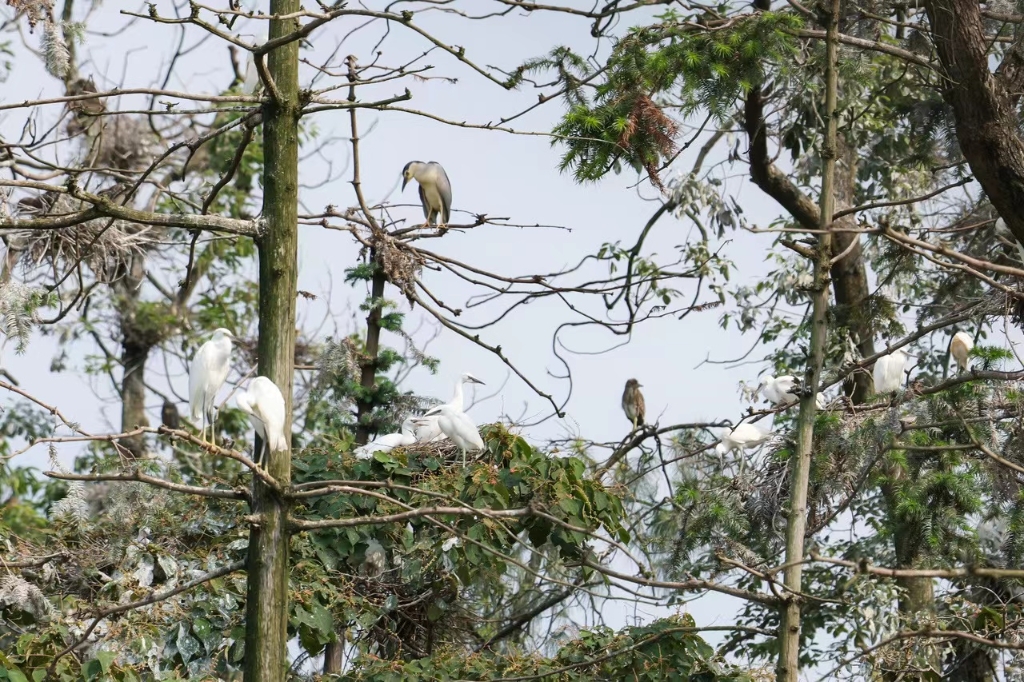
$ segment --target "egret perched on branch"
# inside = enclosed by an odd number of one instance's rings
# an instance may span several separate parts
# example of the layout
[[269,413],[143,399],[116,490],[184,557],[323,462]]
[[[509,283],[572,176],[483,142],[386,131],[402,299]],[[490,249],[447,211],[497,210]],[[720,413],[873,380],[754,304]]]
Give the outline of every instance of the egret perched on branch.
[[875,392],[881,394],[899,391],[903,384],[904,375],[903,375],[908,355],[903,351],[898,349],[892,353],[877,359],[873,371]]
[[[771,438],[772,433],[763,431],[755,425],[747,423],[741,423],[733,429],[722,436],[721,441],[715,446],[716,453],[723,458],[728,452],[735,452],[742,455],[744,450],[751,450],[757,448]],[[740,474],[745,469],[745,458],[740,458]]]
[[457,410],[450,405],[444,404],[433,408],[426,413],[425,417],[436,414],[438,418],[438,424],[442,432],[461,449],[463,457],[463,466],[466,467],[466,451],[480,451],[484,449],[484,444],[477,427],[470,417],[461,410]]
[[415,179],[419,185],[419,195],[425,217],[429,225],[436,225],[439,216],[443,227],[449,224],[452,199],[452,191],[450,182],[442,166],[438,163],[433,161],[426,163],[418,161],[411,161],[403,168],[403,191],[409,181]]
[[634,432],[637,429],[638,425],[643,426],[645,417],[645,401],[643,395],[639,389],[641,386],[635,378],[627,380],[621,402],[622,408],[630,422],[631,421]]
[[730,452],[741,452],[742,450],[753,449],[763,444],[772,436],[772,432],[764,432],[755,425],[747,423],[741,423],[729,432],[722,436],[721,441],[716,446],[716,451],[721,457]]
[[365,445],[358,448],[354,451],[354,455],[359,459],[367,459],[375,452],[380,451],[387,452],[396,447],[401,447],[413,444],[417,442],[415,435],[415,428],[412,418],[408,418],[403,421],[400,433],[391,433],[380,436]]
[[965,332],[961,331],[955,334],[952,338],[949,347],[949,351],[956,362],[961,372],[969,369],[969,362],[968,357],[974,346],[971,336]]
[[[800,381],[791,375],[776,377],[768,375],[761,379],[758,391],[763,392],[766,398],[774,405],[791,405],[800,401],[797,393],[799,389]],[[823,394],[819,391],[816,395],[816,405],[819,410],[823,410],[827,403]]]
[[[438,424],[438,416],[420,418],[414,428],[414,433],[416,437],[416,442],[422,443],[439,441],[445,438]],[[455,381],[453,396],[447,404],[459,411],[463,411],[464,404],[463,383],[486,384],[468,372],[463,374]]]
[[201,420],[202,437],[205,441],[206,427],[208,423],[211,428],[211,437],[215,442],[214,421],[214,405],[217,394],[226,381],[230,369],[233,334],[227,329],[219,328],[214,331],[212,338],[200,347],[193,358],[189,374],[189,394],[192,420]]
[[289,450],[289,440],[285,432],[286,410],[284,397],[275,383],[266,377],[258,376],[251,380],[246,391],[238,395],[235,402],[241,410],[249,415],[250,421],[263,444],[263,449],[258,453],[254,453],[254,460],[258,465],[262,460],[263,451],[272,452]]

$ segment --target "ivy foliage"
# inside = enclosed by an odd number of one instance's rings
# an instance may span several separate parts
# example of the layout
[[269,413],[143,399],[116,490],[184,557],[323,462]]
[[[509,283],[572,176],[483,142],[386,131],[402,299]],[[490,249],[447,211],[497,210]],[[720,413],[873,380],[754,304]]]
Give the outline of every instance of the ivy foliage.
[[750,682],[754,677],[716,656],[712,647],[694,633],[695,625],[690,615],[683,615],[657,620],[646,626],[625,628],[617,632],[607,628],[584,630],[549,657],[538,654],[497,655],[491,652],[474,653],[468,656],[462,651],[447,649],[429,658],[408,662],[372,660],[359,662],[353,672],[334,678],[348,682],[422,682],[459,679],[492,680],[514,679],[541,682],[581,682],[595,680],[663,680],[669,682]]

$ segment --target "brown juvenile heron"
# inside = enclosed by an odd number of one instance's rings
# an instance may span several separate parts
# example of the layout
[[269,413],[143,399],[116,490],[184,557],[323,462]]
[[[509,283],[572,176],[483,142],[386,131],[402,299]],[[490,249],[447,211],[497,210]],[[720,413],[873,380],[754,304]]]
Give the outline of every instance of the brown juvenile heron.
[[639,389],[641,386],[635,378],[631,378],[626,383],[624,392],[622,398],[622,407],[627,417],[631,421],[634,432],[640,424],[641,427],[644,424],[645,412],[645,403],[644,398]]
[[176,405],[168,399],[165,399],[161,411],[161,416],[162,424],[168,428],[176,430],[180,428],[180,416]]

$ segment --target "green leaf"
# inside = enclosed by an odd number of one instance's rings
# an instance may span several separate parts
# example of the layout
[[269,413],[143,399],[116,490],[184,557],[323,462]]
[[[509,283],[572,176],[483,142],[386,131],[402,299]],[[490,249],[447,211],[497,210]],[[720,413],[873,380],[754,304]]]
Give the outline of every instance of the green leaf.
[[117,657],[117,653],[101,649],[96,652],[96,657],[100,664],[103,672],[105,674],[109,671],[110,665]]

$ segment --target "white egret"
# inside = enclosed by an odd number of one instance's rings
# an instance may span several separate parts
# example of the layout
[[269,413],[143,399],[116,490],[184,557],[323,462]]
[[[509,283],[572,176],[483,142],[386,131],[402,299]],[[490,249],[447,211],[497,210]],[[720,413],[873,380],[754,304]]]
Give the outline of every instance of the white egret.
[[742,423],[721,437],[720,443],[716,445],[716,452],[722,456],[730,452],[740,452],[744,450],[753,449],[763,444],[772,436],[772,432],[765,432],[753,424]]
[[201,420],[202,437],[205,441],[207,423],[211,428],[211,436],[215,443],[214,420],[214,406],[217,394],[225,382],[230,371],[233,334],[227,329],[219,328],[214,331],[212,338],[200,347],[193,358],[189,373],[189,395],[192,420]]
[[879,394],[895,392],[900,390],[903,384],[905,367],[908,355],[903,351],[898,349],[892,353],[877,359],[873,371],[875,392]]
[[[796,392],[799,387],[799,380],[791,375],[776,377],[768,375],[761,379],[758,391],[763,392],[766,398],[774,405],[791,405],[799,402],[799,397]],[[816,395],[816,405],[819,410],[823,410],[827,404],[825,396],[819,391]]]
[[961,372],[969,369],[969,361],[968,357],[975,344],[970,335],[965,332],[961,331],[955,334],[952,338],[949,347],[949,351],[956,362]]
[[484,444],[477,427],[470,417],[460,410],[457,410],[450,405],[444,404],[433,408],[426,413],[425,418],[435,414],[438,416],[438,423],[443,433],[461,449],[463,457],[463,466],[466,467],[466,451],[480,451],[484,449]]
[[[414,427],[416,442],[421,443],[435,442],[444,440],[445,436],[438,424],[438,416],[424,417],[418,419]],[[447,404],[459,411],[463,411],[464,401],[463,384],[468,383],[486,384],[468,372],[463,374],[455,381],[453,396]]]
[[452,199],[452,191],[450,182],[442,166],[438,163],[433,161],[426,163],[418,161],[409,161],[402,170],[403,182],[403,191],[410,180],[415,179],[419,185],[419,195],[425,218],[429,225],[436,225],[439,215],[442,227],[449,224]]
[[272,452],[285,451],[289,450],[289,440],[285,432],[286,410],[284,397],[276,384],[268,378],[260,376],[251,380],[246,391],[238,395],[236,403],[240,410],[248,414],[256,433],[263,443],[263,449],[258,453],[254,453],[254,460],[258,465],[262,460],[263,451]]
[[744,450],[753,450],[769,440],[773,434],[769,431],[765,432],[753,424],[741,423],[733,429],[722,436],[721,441],[715,446],[716,453],[722,458],[731,451],[741,455],[740,465],[741,474],[745,465],[745,460],[742,456]]
[[369,459],[374,452],[380,451],[387,452],[396,447],[403,447],[416,443],[415,428],[412,418],[408,418],[403,421],[400,433],[392,433],[379,436],[367,444],[356,449],[353,453],[357,459]]
[[639,389],[641,386],[636,378],[631,378],[626,383],[621,403],[627,418],[631,421],[634,432],[639,425],[643,426],[645,417],[645,401],[643,396]]

